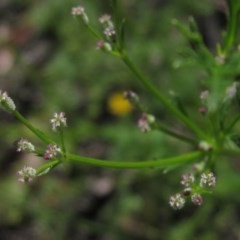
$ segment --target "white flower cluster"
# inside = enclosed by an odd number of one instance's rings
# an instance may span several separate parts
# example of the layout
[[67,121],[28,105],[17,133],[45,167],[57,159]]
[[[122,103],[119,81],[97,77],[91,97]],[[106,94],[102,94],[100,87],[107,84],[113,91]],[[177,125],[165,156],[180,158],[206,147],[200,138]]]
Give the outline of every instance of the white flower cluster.
[[55,131],[61,127],[65,127],[67,126],[67,122],[66,122],[67,120],[65,116],[65,113],[63,112],[59,112],[61,113],[54,113],[53,117],[50,121],[52,126],[52,130]]
[[0,88],[0,104],[3,109],[10,112],[14,111],[16,108],[15,104],[11,98],[9,97],[7,92],[6,91],[2,91]]
[[18,146],[17,151],[18,152],[26,151],[29,152],[34,152],[35,150],[35,148],[33,144],[27,140],[22,138],[18,141],[17,146]]
[[37,173],[35,169],[31,167],[25,166],[24,167],[22,170],[18,171],[18,175],[21,177],[17,180],[20,182],[24,183],[28,183],[32,181],[36,176],[36,172]]
[[86,13],[85,14],[85,10],[84,7],[80,6],[76,6],[78,7],[73,7],[72,10],[72,15],[76,17],[79,16],[80,16],[84,23],[87,24],[89,23],[89,19]]
[[190,196],[191,202],[195,205],[200,207],[203,203],[203,198],[201,194],[204,193],[211,188],[215,187],[216,183],[216,178],[213,172],[209,172],[205,173],[201,173],[199,183],[196,183],[195,178],[195,176],[191,173],[187,173],[183,175],[182,176],[180,183],[184,186],[183,193],[184,194],[178,193],[170,197],[169,202],[170,206],[174,209],[177,210],[183,208],[184,205],[186,201],[186,197]]

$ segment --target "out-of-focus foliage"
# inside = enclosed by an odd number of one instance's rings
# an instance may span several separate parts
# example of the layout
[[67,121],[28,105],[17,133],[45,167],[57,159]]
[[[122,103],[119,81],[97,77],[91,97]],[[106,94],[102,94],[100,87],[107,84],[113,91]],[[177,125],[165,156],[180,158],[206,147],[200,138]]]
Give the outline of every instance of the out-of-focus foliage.
[[[1,111],[0,126],[1,137],[0,178],[0,239],[6,240],[25,239],[128,239],[162,239],[179,240],[194,239],[198,240],[239,239],[239,197],[237,193],[239,186],[239,165],[235,159],[230,159],[230,163],[219,163],[217,171],[219,175],[216,193],[208,198],[200,208],[188,207],[180,212],[175,212],[168,207],[168,197],[177,190],[181,171],[186,172],[188,168],[177,172],[173,170],[165,174],[157,169],[138,171],[122,171],[81,166],[66,165],[59,168],[50,176],[41,178],[30,186],[20,185],[17,181],[16,171],[24,164],[38,165],[40,160],[33,156],[16,154],[13,142],[20,137],[32,138],[31,134],[11,117]],[[112,114],[108,107],[109,100],[114,93],[131,89],[137,92],[147,109],[161,119],[166,119],[180,129],[180,125],[134,81],[134,77],[121,62],[97,50],[95,46],[96,42],[82,25],[82,28],[70,15],[72,6],[79,5],[79,1],[44,0],[40,1],[7,1],[0,2],[0,87],[7,90],[15,100],[21,112],[38,126],[51,132],[49,119],[54,111],[65,111],[68,118],[67,146],[71,151],[88,156],[120,160],[133,160],[154,159],[184,151],[186,146],[158,132],[143,134],[136,128],[136,120],[141,114],[134,110],[123,116]],[[220,21],[216,16],[223,16],[222,9],[217,7],[220,1],[158,0],[145,1],[125,0],[120,1],[126,21],[126,46],[134,60],[159,88],[164,89],[166,94],[171,90],[182,96],[182,100],[194,118],[200,118],[198,111],[200,85],[203,74],[201,67],[189,61],[183,68],[178,68],[182,63],[186,40],[173,27],[170,21],[174,18],[186,21],[189,15],[195,16],[206,41],[211,49],[220,34]],[[81,1],[92,23],[98,27],[98,17],[105,13],[111,13],[111,9],[108,1]]]

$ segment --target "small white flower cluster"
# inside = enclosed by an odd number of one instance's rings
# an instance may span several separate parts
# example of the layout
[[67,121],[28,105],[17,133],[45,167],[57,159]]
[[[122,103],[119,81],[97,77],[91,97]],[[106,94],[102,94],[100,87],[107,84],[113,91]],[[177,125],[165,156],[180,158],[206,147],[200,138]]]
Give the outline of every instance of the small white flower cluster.
[[25,166],[24,167],[22,170],[18,171],[18,175],[21,177],[17,180],[20,182],[24,183],[28,183],[32,181],[36,176],[37,173],[35,169],[31,167]]
[[53,117],[50,121],[52,126],[52,130],[55,131],[60,128],[62,127],[66,127],[67,125],[65,114],[64,112],[59,112],[61,113],[54,113]]
[[216,179],[215,175],[211,172],[209,173],[203,173],[201,174],[200,185],[202,187],[206,187],[206,186],[211,188],[215,187],[216,183]]
[[151,125],[155,122],[155,117],[152,115],[146,113],[142,113],[141,117],[139,118],[137,123],[138,127],[140,130],[140,131],[144,132],[148,132],[152,129]]
[[109,14],[106,14],[102,15],[99,19],[99,21],[101,24],[112,25],[111,18],[111,16]]
[[105,36],[106,36],[107,39],[109,39],[116,34],[115,26],[114,25],[111,19],[111,16],[107,14],[102,15],[99,19],[99,21],[104,27],[104,31],[103,31]]
[[191,173],[187,173],[183,175],[182,175],[180,183],[184,186],[186,187],[190,187],[195,181],[195,178],[193,174]]
[[44,153],[43,157],[45,160],[49,160],[54,158],[60,154],[61,153],[61,149],[55,144],[49,144],[46,149],[45,153]]
[[97,49],[100,49],[105,51],[108,52],[112,51],[112,47],[111,42],[113,42],[116,34],[116,30],[114,24],[111,19],[111,16],[107,14],[103,14],[99,19],[99,21],[103,26],[103,33],[105,36],[105,40],[102,39],[97,42]]
[[[67,126],[67,122],[64,111],[59,113],[54,113],[54,117],[50,120],[52,127],[52,128],[55,132],[58,128],[65,127]],[[18,171],[18,175],[20,176],[19,181],[22,182],[31,182],[36,175],[37,171],[34,169],[30,167],[25,166],[22,170]],[[43,157],[45,160],[49,160],[55,158],[60,154],[62,153],[61,148],[55,144],[49,144],[46,149],[44,155],[43,153]],[[25,139],[22,138],[18,141],[17,146],[17,152],[27,151],[28,152],[35,152],[35,147],[32,143]]]
[[87,24],[89,23],[89,19],[86,13],[85,14],[85,10],[84,7],[80,6],[76,6],[78,7],[73,7],[72,10],[72,15],[76,17],[79,16],[80,16],[84,23]]
[[116,33],[116,32],[114,27],[109,27],[111,26],[107,27],[104,29],[104,33],[107,38],[109,38],[115,35]]
[[183,208],[184,204],[185,204],[185,200],[180,193],[178,193],[170,197],[169,202],[170,206],[174,209],[177,210]]
[[139,97],[135,92],[131,91],[125,91],[124,94],[124,98],[126,99],[131,103],[136,106],[137,105],[139,104]]
[[18,141],[17,145],[18,149],[17,147],[17,152],[27,151],[28,152],[34,152],[35,150],[35,148],[33,144],[27,140],[22,138]]
[[206,193],[209,188],[214,188],[216,184],[216,179],[215,175],[211,172],[207,173],[203,173],[201,174],[199,184],[196,184],[194,175],[191,173],[187,173],[183,175],[182,175],[180,183],[184,186],[183,194],[179,193],[176,194],[170,197],[169,202],[170,206],[174,209],[177,210],[183,208],[186,201],[186,197],[190,196],[191,202],[195,205],[200,207],[203,203],[203,198],[201,194],[202,193]]
[[16,108],[15,104],[11,98],[9,97],[7,92],[6,91],[2,91],[0,88],[0,106],[5,110],[11,112],[15,110]]

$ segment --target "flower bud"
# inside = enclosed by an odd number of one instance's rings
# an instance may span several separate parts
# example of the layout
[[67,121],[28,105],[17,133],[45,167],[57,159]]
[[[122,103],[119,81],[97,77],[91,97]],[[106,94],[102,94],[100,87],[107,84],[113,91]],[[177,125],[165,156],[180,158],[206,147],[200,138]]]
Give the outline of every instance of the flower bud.
[[96,48],[107,52],[111,52],[112,50],[112,48],[111,44],[103,40],[99,40],[96,45],[97,45]]
[[213,148],[209,143],[205,141],[201,141],[199,144],[199,149],[206,152],[211,151]]

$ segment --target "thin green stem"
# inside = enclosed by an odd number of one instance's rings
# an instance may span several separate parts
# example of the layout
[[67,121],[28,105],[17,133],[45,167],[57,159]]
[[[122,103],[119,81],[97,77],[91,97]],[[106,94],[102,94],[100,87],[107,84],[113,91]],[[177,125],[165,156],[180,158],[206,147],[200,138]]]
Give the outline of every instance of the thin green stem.
[[65,145],[64,136],[63,129],[61,128],[60,127],[59,132],[61,143],[61,147],[63,152],[63,156],[65,160],[66,158],[66,149]]
[[239,1],[228,0],[229,10],[229,17],[228,22],[227,31],[225,39],[224,48],[225,53],[228,53],[231,48],[235,43],[236,41],[237,33],[239,26],[240,5]]
[[229,125],[225,131],[226,133],[230,132],[235,125],[239,120],[240,118],[240,114],[236,116]]
[[194,139],[181,134],[171,130],[171,129],[168,128],[160,122],[156,122],[155,124],[157,129],[158,129],[164,133],[166,133],[168,135],[173,137],[190,144],[195,145],[197,144],[197,141]]
[[13,111],[14,116],[22,123],[34,134],[38,137],[44,142],[48,144],[53,143],[55,142],[50,138],[44,134],[44,133],[37,129],[32,125],[17,111]]
[[94,166],[110,168],[131,169],[151,168],[154,167],[162,168],[190,163],[195,161],[200,158],[203,154],[201,151],[196,151],[189,153],[185,154],[175,157],[168,158],[156,160],[149,160],[138,162],[131,161],[127,162],[102,160],[80,156],[68,153],[68,161],[71,162],[75,162],[81,164],[93,165]]
[[[114,51],[110,51],[109,53],[114,56],[122,59],[123,61],[128,67],[136,76],[145,87],[148,91],[152,93],[170,112],[179,119],[201,139],[205,139],[207,136],[202,132],[200,128],[199,128],[187,117],[178,110],[175,106],[171,104],[169,100],[167,100],[163,94],[142,74],[129,58],[126,53],[127,52],[120,51],[122,52]],[[101,35],[97,32],[87,23],[85,23],[85,25],[92,34],[92,35],[98,39],[101,39]]]
[[37,175],[39,176],[43,175],[47,173],[55,167],[61,163],[61,161],[59,160],[54,160],[49,162],[45,164],[44,164],[37,168]]
[[95,30],[91,25],[87,24],[85,24],[88,29],[92,34],[95,38],[99,40],[102,39],[101,33],[100,35],[98,32],[95,31]]
[[175,116],[179,119],[200,138],[205,139],[206,135],[202,132],[202,130],[195,125],[192,121],[179,111],[178,110],[175,106],[173,106],[169,100],[165,98],[165,96],[145,77],[133,63],[127,55],[128,54],[124,53],[122,55],[122,59],[123,61],[128,67],[136,76],[148,91],[154,95],[163,105],[165,107]]

